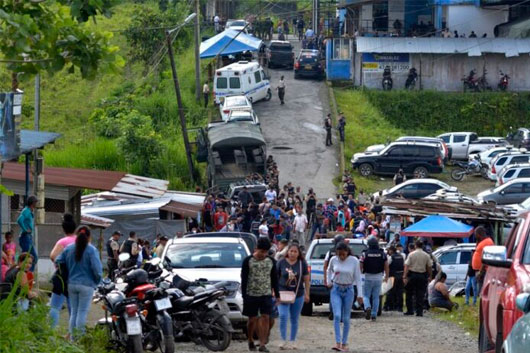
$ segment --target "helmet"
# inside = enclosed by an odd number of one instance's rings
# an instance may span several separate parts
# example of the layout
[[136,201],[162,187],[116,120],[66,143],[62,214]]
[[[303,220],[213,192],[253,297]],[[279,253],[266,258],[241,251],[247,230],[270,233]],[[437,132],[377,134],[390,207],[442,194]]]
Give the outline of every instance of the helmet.
[[338,244],[342,242],[344,242],[345,238],[343,235],[339,234],[337,234],[336,236],[335,234],[334,241],[333,239],[334,244]]
[[148,283],[148,274],[145,270],[141,269],[136,269],[128,272],[123,281],[133,287],[144,284]]
[[367,243],[368,247],[374,249],[372,248],[377,248],[379,247],[379,243],[377,238],[374,236],[370,236],[369,238],[368,236]]

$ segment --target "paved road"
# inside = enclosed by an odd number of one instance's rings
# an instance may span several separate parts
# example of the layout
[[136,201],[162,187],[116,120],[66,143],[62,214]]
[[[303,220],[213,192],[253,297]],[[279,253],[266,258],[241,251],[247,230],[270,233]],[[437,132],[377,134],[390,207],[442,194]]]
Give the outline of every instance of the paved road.
[[[306,193],[309,187],[313,187],[319,199],[327,198],[334,195],[336,190],[332,180],[339,173],[338,160],[338,150],[334,135],[334,145],[330,147],[325,147],[325,131],[323,127],[325,116],[329,111],[328,94],[325,82],[308,79],[294,80],[294,70],[269,69],[273,91],[273,98],[268,102],[257,102],[254,107],[259,117],[264,135],[267,143],[268,154],[273,155],[278,164],[280,172],[280,187],[291,181],[293,185],[302,187],[302,191]],[[285,105],[281,105],[275,89],[281,75],[285,75],[286,87]],[[292,41],[296,54],[300,47],[298,41]]]

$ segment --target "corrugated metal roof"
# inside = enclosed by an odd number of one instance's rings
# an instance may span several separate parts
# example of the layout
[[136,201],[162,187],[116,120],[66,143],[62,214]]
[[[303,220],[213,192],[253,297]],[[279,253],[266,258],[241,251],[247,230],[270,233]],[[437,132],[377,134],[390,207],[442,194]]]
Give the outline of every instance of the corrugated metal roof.
[[81,217],[81,224],[91,226],[93,227],[106,228],[110,227],[114,221],[114,220],[107,218],[95,216],[94,215],[82,214]]
[[466,54],[469,56],[480,56],[484,53],[495,53],[504,54],[508,57],[516,56],[530,53],[530,39],[494,38],[440,38],[436,37],[422,38],[394,37],[360,37],[356,39],[357,47],[357,52],[364,53],[415,53],[438,54]]
[[[34,150],[44,148],[48,144],[54,143],[57,138],[61,137],[61,134],[51,132],[47,132],[30,130],[20,130],[20,138],[19,155],[30,153]],[[3,158],[4,161],[11,160],[14,158],[10,157],[9,159]]]

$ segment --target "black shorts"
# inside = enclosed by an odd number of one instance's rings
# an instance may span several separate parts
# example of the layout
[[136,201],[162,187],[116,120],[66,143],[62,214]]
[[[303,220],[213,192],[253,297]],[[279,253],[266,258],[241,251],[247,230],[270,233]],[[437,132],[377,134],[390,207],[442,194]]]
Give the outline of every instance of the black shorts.
[[273,305],[272,296],[261,296],[257,297],[253,296],[246,296],[243,301],[243,315],[250,317],[255,317],[259,315],[269,315],[272,313]]

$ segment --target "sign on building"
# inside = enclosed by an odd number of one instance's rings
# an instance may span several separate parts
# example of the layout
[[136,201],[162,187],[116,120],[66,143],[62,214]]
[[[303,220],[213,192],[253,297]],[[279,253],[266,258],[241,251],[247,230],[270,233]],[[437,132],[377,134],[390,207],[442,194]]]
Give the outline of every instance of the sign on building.
[[9,160],[18,157],[20,153],[20,132],[19,127],[22,103],[22,94],[20,93],[6,92],[8,93],[0,93],[0,153],[3,160]]
[[383,72],[386,66],[390,66],[392,72],[408,72],[411,66],[410,63],[410,57],[408,53],[385,54],[369,53],[362,53],[362,68],[364,72]]

